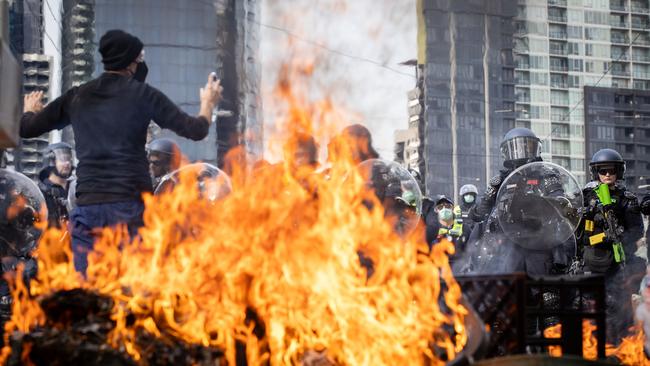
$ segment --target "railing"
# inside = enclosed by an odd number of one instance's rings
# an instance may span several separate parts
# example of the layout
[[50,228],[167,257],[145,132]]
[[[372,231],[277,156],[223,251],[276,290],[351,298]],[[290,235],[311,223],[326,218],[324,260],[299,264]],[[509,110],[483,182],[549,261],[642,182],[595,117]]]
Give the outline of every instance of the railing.
[[558,48],[552,47],[549,49],[549,53],[553,55],[564,55],[564,56],[568,55],[567,49],[563,47],[562,48]]
[[650,62],[650,55],[646,54],[647,55],[642,55],[636,54],[632,56],[634,61],[646,62]]
[[632,22],[632,28],[639,29],[644,29],[648,28],[648,23],[646,22]]
[[631,11],[633,12],[647,14],[650,10],[647,6],[633,4],[631,7]]
[[623,28],[628,28],[628,23],[626,22],[614,21],[610,21],[610,26],[614,27]]
[[515,82],[516,84],[521,85],[530,85],[530,79],[517,79],[516,77]]
[[552,113],[551,116],[551,120],[554,121],[567,121],[568,119],[568,113]]
[[517,96],[516,101],[520,103],[530,103],[530,96],[528,95],[524,96]]
[[561,39],[567,39],[567,33],[565,32],[549,32],[549,36],[550,38]]
[[612,59],[617,60],[628,60],[629,58],[627,54],[625,53],[621,54],[612,54]]
[[623,4],[610,4],[610,10],[619,11],[627,12],[627,6]]
[[550,5],[562,6],[566,6],[567,4],[566,0],[549,0],[548,3]]
[[[551,99],[551,103],[552,105],[561,106],[568,106],[569,104],[568,97],[567,99],[553,98]],[[560,120],[558,119],[558,121],[562,121]],[[558,117],[560,116],[555,116]]]
[[530,64],[526,63],[519,63],[517,64],[516,62],[515,67],[515,68],[522,69],[528,69],[530,68]]
[[567,72],[568,70],[568,66],[564,65],[550,65],[550,70],[553,71]]
[[626,70],[620,70],[612,69],[611,72],[612,75],[617,76],[629,76],[630,74],[630,72]]
[[548,17],[550,21],[557,22],[567,23],[567,19],[566,15],[549,15]]
[[611,39],[612,43],[627,44],[629,43],[629,37],[611,37]]
[[[551,81],[549,85],[553,88],[568,88],[568,83],[565,81]],[[558,104],[560,103],[555,103]],[[567,103],[568,105],[568,102]]]
[[646,72],[639,72],[635,71],[633,74],[634,78],[650,79],[650,73]]

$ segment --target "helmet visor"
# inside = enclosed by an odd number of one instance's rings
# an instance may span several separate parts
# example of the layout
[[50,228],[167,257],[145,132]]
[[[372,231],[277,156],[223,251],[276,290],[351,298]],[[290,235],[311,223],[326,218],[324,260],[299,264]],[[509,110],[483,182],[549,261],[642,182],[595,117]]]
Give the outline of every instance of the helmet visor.
[[520,137],[516,137],[506,141],[501,146],[501,152],[505,160],[511,160],[530,159],[538,157],[541,155],[541,146],[540,142],[537,138],[525,136]]
[[52,151],[57,162],[68,162],[72,164],[73,160],[73,158],[72,151],[68,149],[56,149]]

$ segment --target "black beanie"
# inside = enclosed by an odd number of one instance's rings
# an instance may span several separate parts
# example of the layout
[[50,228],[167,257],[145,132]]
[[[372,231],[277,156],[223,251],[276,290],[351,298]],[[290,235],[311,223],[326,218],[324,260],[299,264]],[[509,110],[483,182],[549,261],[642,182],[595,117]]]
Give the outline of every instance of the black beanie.
[[105,70],[111,71],[124,69],[137,59],[143,48],[143,43],[136,37],[128,33],[121,30],[109,30],[101,37],[99,45],[99,51],[102,56],[102,60]]

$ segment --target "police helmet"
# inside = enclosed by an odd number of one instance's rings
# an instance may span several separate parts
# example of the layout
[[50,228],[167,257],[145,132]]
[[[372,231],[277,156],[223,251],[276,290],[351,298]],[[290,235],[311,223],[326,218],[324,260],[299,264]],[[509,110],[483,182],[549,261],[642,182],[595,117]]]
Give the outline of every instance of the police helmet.
[[152,141],[148,144],[147,149],[148,155],[157,154],[161,156],[165,161],[166,164],[169,164],[169,170],[175,170],[180,167],[181,155],[181,151],[179,145],[171,139],[167,138],[159,138]]
[[598,151],[593,155],[591,160],[589,164],[591,173],[594,180],[598,180],[598,169],[603,166],[608,165],[614,166],[616,170],[616,176],[617,180],[623,179],[626,167],[625,162],[622,156],[617,151],[612,149],[606,148]]
[[56,161],[57,158],[61,160],[66,159],[72,160],[72,153],[73,149],[72,146],[64,142],[57,142],[59,143],[50,144],[45,151],[44,158],[44,167],[48,167],[52,168],[55,167]]
[[434,200],[435,204],[435,206],[437,206],[443,203],[447,203],[453,206],[453,202],[450,198],[445,195],[440,194],[442,195],[437,195]]
[[467,194],[471,194],[478,195],[478,190],[476,186],[472,184],[465,184],[467,185],[463,185],[460,189],[459,194],[461,197]]
[[505,161],[519,161],[530,160],[541,157],[541,140],[530,129],[518,127],[510,130],[504,137],[501,143],[500,148],[503,157]]

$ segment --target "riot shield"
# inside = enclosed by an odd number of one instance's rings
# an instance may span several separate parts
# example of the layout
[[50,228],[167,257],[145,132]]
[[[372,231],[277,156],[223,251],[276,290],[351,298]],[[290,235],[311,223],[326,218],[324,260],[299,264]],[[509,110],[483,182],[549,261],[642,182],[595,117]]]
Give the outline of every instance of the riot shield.
[[36,246],[42,231],[34,226],[38,222],[47,222],[47,210],[43,195],[35,183],[27,177],[20,173],[5,169],[0,169],[0,256],[13,256],[20,257],[28,255]]
[[422,210],[422,195],[417,181],[408,171],[408,170],[397,163],[380,159],[371,159],[363,162],[359,165],[359,169],[365,181],[368,188],[373,191],[375,195],[382,204],[387,218],[395,220],[395,227],[397,232],[401,234],[407,234],[413,231],[419,222],[419,216]]
[[495,207],[499,225],[507,237],[521,247],[534,250],[546,250],[564,243],[572,237],[580,221],[580,210],[583,206],[583,198],[582,191],[575,177],[564,168],[556,164],[545,162],[534,162],[525,165],[512,172],[502,183],[498,193]]
[[198,186],[198,192],[202,198],[212,202],[219,200],[229,194],[232,190],[231,180],[227,174],[213,165],[206,163],[194,163],[182,167],[175,171],[168,174],[162,178],[160,183],[153,194],[158,195],[173,191],[178,184],[183,180],[194,180]]

